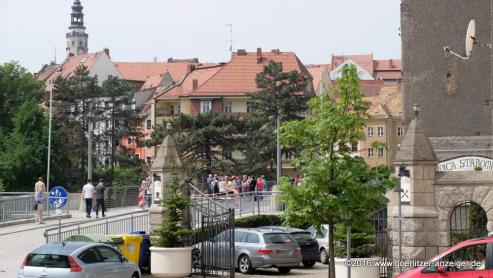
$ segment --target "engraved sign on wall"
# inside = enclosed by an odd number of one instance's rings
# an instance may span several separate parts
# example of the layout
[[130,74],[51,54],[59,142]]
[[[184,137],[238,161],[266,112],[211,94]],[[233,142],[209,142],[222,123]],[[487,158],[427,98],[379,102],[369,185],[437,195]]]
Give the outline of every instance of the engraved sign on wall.
[[477,156],[462,156],[464,157],[459,157],[440,162],[437,166],[437,171],[441,172],[456,171],[493,171],[493,159],[487,157]]

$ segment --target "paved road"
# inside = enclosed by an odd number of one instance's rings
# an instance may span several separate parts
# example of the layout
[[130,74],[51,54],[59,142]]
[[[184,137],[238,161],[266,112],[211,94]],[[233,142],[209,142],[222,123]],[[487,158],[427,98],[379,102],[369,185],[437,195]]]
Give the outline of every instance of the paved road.
[[[26,255],[34,249],[44,244],[45,240],[43,234],[45,229],[52,227],[56,227],[58,222],[57,220],[49,220],[43,225],[32,223],[0,228],[0,277],[15,277],[19,267]],[[79,221],[86,220],[85,216],[85,212],[71,211],[72,218],[62,220],[62,223],[78,222]],[[108,216],[134,211],[134,207],[127,207],[123,208],[113,208],[108,211]]]

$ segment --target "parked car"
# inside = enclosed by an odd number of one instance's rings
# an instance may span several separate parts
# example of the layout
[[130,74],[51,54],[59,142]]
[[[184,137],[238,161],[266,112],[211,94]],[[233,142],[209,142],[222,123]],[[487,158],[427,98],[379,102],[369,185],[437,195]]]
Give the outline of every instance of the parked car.
[[320,262],[324,264],[328,264],[329,258],[329,254],[328,249],[329,251],[328,231],[329,226],[327,225],[321,225],[321,231],[317,231],[317,229],[316,228],[312,226],[307,229],[315,238],[317,241],[319,246]]
[[65,242],[63,243],[48,243],[36,249],[25,257],[18,273],[18,278],[31,277],[66,278],[91,277],[118,278],[122,277],[135,278],[139,278],[141,274],[138,266],[129,262],[124,256],[112,247],[106,244],[99,243],[77,242]]
[[[277,268],[280,273],[289,273],[293,267],[298,267],[301,263],[301,250],[296,241],[289,233],[267,229],[252,229],[236,228],[234,231],[234,265],[241,273],[248,274],[252,273],[256,268]],[[201,263],[223,268],[228,267],[228,263],[230,259],[230,239],[231,231],[229,230],[219,234],[211,240],[194,245],[193,256],[193,265],[198,268]],[[216,256],[209,256],[206,254],[216,254]]]
[[450,278],[477,277],[493,277],[493,237],[489,236],[484,238],[463,241],[452,247],[428,261],[428,265],[418,267],[395,276],[399,278],[441,278],[445,277]]
[[319,248],[318,243],[314,236],[310,232],[306,230],[295,228],[288,228],[280,226],[267,226],[258,228],[265,229],[270,229],[276,231],[281,231],[289,233],[294,237],[301,249],[302,262],[304,266],[310,268],[314,266],[316,262],[319,258]]

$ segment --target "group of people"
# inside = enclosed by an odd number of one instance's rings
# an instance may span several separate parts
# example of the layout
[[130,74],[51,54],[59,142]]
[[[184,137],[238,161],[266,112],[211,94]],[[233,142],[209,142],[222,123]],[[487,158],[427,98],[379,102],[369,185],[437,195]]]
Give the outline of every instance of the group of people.
[[157,176],[154,177],[154,182],[152,177],[148,176],[144,181],[143,179],[139,188],[138,203],[139,208],[143,209],[147,207],[148,209],[152,205],[153,185],[154,184],[156,184],[156,187],[161,186],[156,183],[159,183],[159,177]]
[[209,174],[207,181],[207,185],[208,193],[211,194],[221,195],[228,194],[235,194],[249,192],[256,192],[269,191],[269,187],[264,175],[261,175],[257,177],[244,175],[242,176],[230,176],[222,174]]
[[91,219],[91,212],[93,208],[93,198],[96,202],[94,210],[95,210],[96,218],[100,217],[98,215],[100,206],[101,208],[102,217],[105,217],[106,208],[105,205],[105,193],[106,189],[103,183],[103,179],[100,179],[99,183],[94,187],[91,179],[88,179],[87,183],[83,186],[82,190],[82,194],[85,201],[86,209],[86,217]]

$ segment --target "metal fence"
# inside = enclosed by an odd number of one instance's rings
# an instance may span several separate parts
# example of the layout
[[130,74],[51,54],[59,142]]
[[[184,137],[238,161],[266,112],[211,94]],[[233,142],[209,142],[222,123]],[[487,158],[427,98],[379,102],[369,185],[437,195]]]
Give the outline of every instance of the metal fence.
[[139,187],[133,186],[126,186],[122,187],[106,187],[106,200],[105,204],[107,208],[123,207],[128,206],[138,206]]
[[208,277],[214,276],[219,277],[235,277],[234,220],[235,213],[234,209],[226,206],[204,194],[191,184],[189,186],[192,198],[191,199],[192,205],[191,226],[193,229],[193,235],[192,239],[193,249],[192,273],[199,276]]
[[127,234],[133,231],[142,231],[149,232],[149,214],[147,210],[143,210],[130,213],[120,214],[100,219],[90,220],[67,224],[45,230],[44,235],[47,243],[52,242],[61,241],[70,236],[78,234],[98,234],[102,235],[117,234]]
[[[2,192],[0,195],[0,224],[12,221],[19,220],[33,219],[35,214],[34,207],[34,193],[30,192]],[[46,201],[44,205],[45,207],[44,213],[44,217],[49,216],[49,211],[53,211],[56,209]],[[68,214],[68,205],[62,210],[62,214]]]

